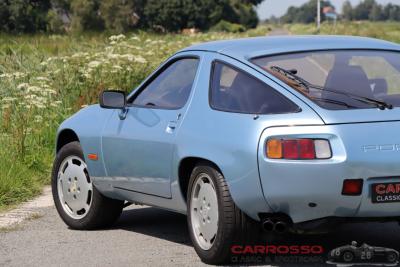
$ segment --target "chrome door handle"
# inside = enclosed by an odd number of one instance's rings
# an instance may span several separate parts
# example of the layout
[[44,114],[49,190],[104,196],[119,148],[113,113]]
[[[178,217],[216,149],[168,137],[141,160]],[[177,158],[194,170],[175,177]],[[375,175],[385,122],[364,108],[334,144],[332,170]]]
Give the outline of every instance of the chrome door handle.
[[177,126],[177,122],[175,121],[170,121],[167,125],[166,131],[167,133],[171,133],[175,130]]

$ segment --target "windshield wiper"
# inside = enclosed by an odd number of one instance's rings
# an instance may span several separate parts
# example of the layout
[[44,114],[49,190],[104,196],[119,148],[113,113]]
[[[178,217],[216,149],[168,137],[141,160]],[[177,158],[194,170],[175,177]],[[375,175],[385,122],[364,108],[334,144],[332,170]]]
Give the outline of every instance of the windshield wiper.
[[348,108],[358,108],[354,106],[347,103],[343,101],[326,98],[312,97],[311,96],[312,100],[314,100],[319,102],[323,102],[331,104],[339,105],[344,106]]
[[394,105],[382,101],[362,96],[352,94],[336,90],[331,89],[316,85],[313,84],[296,75],[297,71],[293,70],[287,70],[282,68],[278,66],[272,66],[270,69],[277,72],[295,82],[306,89],[308,93],[310,88],[311,88],[323,91],[331,92],[334,93],[344,95],[352,99],[365,103],[374,105],[383,111],[386,107],[388,109],[392,109]]
[[287,70],[282,68],[278,66],[271,66],[270,69],[284,76],[292,81],[296,83],[300,86],[306,89],[307,92],[309,92],[310,85],[309,87],[309,85],[310,83],[300,77],[296,75],[297,73],[297,71],[293,70]]

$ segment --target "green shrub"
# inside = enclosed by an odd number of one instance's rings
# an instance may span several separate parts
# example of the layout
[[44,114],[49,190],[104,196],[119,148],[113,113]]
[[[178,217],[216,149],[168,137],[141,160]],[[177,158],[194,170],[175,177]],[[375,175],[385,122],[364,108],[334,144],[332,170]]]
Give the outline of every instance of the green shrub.
[[55,33],[60,34],[65,32],[64,22],[62,20],[58,13],[54,10],[49,10],[49,12],[47,14],[47,19],[46,17],[47,23],[47,32],[51,33]]
[[72,114],[87,105],[98,102],[99,92],[107,88],[130,91],[164,60],[176,51],[193,43],[244,36],[248,36],[247,32],[241,34],[219,33],[202,33],[189,36],[176,34],[158,35],[141,32],[126,35],[118,34],[109,37],[103,34],[14,36],[0,35],[0,209],[27,199],[40,192],[42,185],[49,182],[54,150],[55,134],[60,123]]
[[236,33],[243,32],[246,30],[245,27],[239,24],[231,23],[224,20],[221,20],[221,21],[211,28],[210,31],[217,32],[223,32]]

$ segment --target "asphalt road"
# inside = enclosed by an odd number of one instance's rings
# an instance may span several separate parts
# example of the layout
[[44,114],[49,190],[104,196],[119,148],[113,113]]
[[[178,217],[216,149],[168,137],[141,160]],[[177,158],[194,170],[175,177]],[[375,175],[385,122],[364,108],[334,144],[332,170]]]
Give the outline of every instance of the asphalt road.
[[274,28],[276,29],[272,29],[272,31],[271,31],[266,35],[273,36],[288,35],[290,34],[289,31],[283,28]]
[[[191,244],[188,234],[185,216],[153,208],[142,206],[132,206],[134,207],[124,211],[120,219],[112,229],[97,231],[75,231],[67,228],[57,214],[54,207],[43,208],[37,211],[42,217],[25,221],[15,229],[0,232],[0,266],[202,266]],[[349,243],[353,240],[370,244],[399,249],[400,228],[397,223],[371,223],[347,225],[330,234],[315,236],[288,236],[282,242],[289,244],[310,244],[323,246],[326,250]]]

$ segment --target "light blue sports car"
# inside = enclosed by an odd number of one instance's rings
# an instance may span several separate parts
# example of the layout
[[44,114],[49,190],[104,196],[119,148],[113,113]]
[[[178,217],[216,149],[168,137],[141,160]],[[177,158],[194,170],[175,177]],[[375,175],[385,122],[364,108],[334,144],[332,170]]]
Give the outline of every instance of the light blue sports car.
[[118,91],[104,91],[100,97],[100,104],[87,107],[63,122],[58,131],[56,152],[52,180],[53,195],[58,212],[67,225],[74,229],[90,229],[106,227],[116,221],[124,207],[132,203],[141,203],[187,214],[190,235],[197,253],[205,263],[222,263],[229,260],[232,245],[240,244],[256,237],[260,228],[268,232],[280,233],[288,230],[300,232],[315,231],[337,223],[356,220],[399,221],[400,214],[400,45],[370,38],[331,36],[289,36],[253,38],[213,42],[196,45],[177,52],[128,95]]

